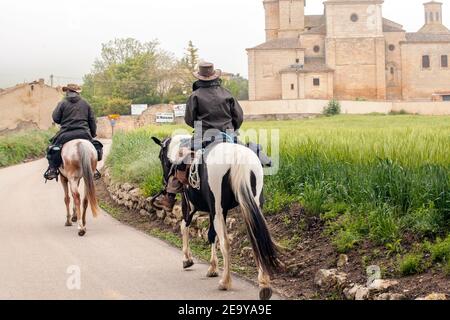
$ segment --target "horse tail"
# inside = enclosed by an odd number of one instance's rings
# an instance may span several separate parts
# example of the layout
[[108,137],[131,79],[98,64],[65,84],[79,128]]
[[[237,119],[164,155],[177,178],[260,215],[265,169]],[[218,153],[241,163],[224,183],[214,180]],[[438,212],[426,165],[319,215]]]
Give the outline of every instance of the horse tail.
[[252,170],[249,164],[246,164],[244,160],[232,166],[230,174],[231,185],[237,201],[240,205],[242,214],[247,228],[247,232],[257,261],[259,265],[266,273],[271,275],[280,269],[280,262],[276,255],[278,255],[277,248],[270,235],[267,224],[260,207],[256,202],[253,192],[252,183],[256,183],[256,173]]
[[79,148],[81,160],[81,165],[83,177],[86,188],[86,196],[91,206],[91,209],[94,217],[97,217],[98,213],[98,205],[96,196],[96,192],[94,182],[94,173],[92,167],[92,154],[88,145],[84,143],[80,143]]

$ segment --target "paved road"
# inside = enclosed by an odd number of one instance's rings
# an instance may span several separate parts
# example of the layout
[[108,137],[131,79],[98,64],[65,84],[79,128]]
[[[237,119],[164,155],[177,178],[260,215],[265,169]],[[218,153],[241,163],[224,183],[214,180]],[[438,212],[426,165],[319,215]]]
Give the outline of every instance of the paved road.
[[[88,211],[87,234],[84,238],[78,237],[76,226],[65,228],[65,210],[62,187],[55,182],[44,184],[42,174],[47,165],[45,160],[37,161],[0,170],[0,299],[215,299],[258,299],[258,289],[251,284],[234,277],[234,290],[227,292],[217,291],[218,279],[206,279],[207,264],[197,263],[191,271],[182,271],[181,252],[161,241],[120,223],[103,212],[94,220]],[[77,289],[79,283],[81,288]]]

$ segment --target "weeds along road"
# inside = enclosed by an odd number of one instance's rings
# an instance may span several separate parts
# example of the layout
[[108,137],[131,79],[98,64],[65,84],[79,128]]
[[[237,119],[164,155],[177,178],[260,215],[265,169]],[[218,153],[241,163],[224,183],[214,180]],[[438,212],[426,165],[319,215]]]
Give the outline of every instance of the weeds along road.
[[0,170],[0,299],[210,299],[258,299],[258,289],[246,281],[233,277],[234,290],[227,292],[218,291],[218,278],[209,279],[205,277],[208,265],[197,262],[191,271],[182,271],[182,255],[180,251],[161,241],[122,224],[103,212],[94,220],[89,209],[87,216],[87,235],[81,239],[77,234],[77,227],[64,227],[65,219],[65,209],[62,186],[55,182],[44,183],[42,175],[47,165],[45,159]]

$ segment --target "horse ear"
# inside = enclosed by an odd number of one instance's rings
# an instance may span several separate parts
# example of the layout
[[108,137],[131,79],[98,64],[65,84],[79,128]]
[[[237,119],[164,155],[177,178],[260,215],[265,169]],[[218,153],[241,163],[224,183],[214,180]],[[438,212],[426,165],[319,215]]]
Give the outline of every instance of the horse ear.
[[162,143],[161,140],[157,139],[159,138],[154,137],[150,138],[158,145],[161,147],[162,147]]

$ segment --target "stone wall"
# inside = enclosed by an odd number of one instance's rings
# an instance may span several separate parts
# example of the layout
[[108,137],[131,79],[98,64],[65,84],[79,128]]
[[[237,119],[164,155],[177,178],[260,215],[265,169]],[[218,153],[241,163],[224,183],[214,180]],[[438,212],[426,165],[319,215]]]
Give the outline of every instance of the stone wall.
[[[428,101],[420,102],[366,101],[340,101],[343,114],[359,114],[382,113],[387,114],[392,111],[398,111],[403,110],[411,114],[428,115],[450,115],[450,102],[434,102]],[[297,114],[302,115],[321,114],[324,108],[327,104],[329,100],[321,100],[306,99],[302,100],[277,100],[255,101],[241,101],[240,103],[247,118],[266,117],[272,115],[293,115]]]
[[[148,216],[150,219],[158,221],[175,231],[179,231],[183,217],[182,214],[181,206],[176,205],[172,213],[167,213],[163,211],[158,211],[153,209],[150,204],[151,198],[143,196],[142,191],[137,187],[129,183],[118,184],[112,182],[108,169],[107,168],[102,176],[107,187],[107,190],[111,198],[116,204],[142,216]],[[194,216],[190,229],[190,237],[208,241],[209,219],[209,214],[202,212],[200,212]],[[227,219],[227,225],[231,230],[236,224],[236,219],[231,217]],[[233,232],[229,235],[233,238]]]

